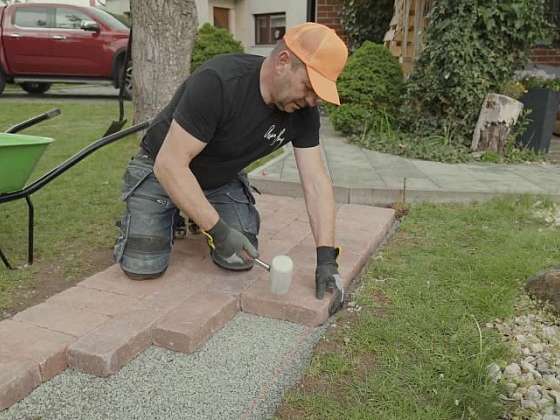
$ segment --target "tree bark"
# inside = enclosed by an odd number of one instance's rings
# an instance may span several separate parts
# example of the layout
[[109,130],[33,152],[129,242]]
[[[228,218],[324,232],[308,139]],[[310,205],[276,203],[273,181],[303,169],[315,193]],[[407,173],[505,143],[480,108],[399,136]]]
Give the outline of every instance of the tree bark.
[[133,66],[132,79],[133,87],[134,121],[139,122],[152,118],[168,103],[177,88],[190,73],[191,55],[197,29],[197,12],[194,0],[131,0],[131,8],[133,35],[132,58]]
[[507,140],[512,128],[517,121],[523,109],[523,104],[517,100],[501,95],[491,93],[485,98],[473,136],[471,147],[471,151],[492,151],[497,153],[503,155],[507,144]]

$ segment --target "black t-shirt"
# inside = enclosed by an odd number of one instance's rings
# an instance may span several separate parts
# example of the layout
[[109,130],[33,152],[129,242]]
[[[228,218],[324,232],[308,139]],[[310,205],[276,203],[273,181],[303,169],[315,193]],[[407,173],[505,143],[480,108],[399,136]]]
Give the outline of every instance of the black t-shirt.
[[154,119],[141,143],[142,148],[154,159],[159,151],[173,119],[189,133],[208,145],[191,162],[190,168],[203,189],[215,188],[230,181],[249,164],[289,142],[295,147],[302,148],[317,146],[319,142],[319,113],[317,108],[304,108],[288,114],[265,104],[260,91],[260,71],[264,57],[245,54],[228,54],[216,57],[206,62],[179,87],[171,101]]

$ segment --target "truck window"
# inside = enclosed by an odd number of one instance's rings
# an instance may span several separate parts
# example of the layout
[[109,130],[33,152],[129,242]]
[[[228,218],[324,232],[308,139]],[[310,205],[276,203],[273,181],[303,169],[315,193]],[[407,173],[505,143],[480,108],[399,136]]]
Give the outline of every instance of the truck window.
[[13,23],[19,27],[28,28],[47,28],[47,8],[33,8],[26,8],[16,9]]
[[59,29],[80,29],[81,23],[83,21],[89,21],[93,20],[86,15],[74,9],[64,8],[57,8],[55,18],[55,27]]
[[130,29],[124,24],[116,18],[110,14],[102,10],[98,9],[93,9],[92,7],[91,12],[94,14],[102,21],[113,30],[124,31]]

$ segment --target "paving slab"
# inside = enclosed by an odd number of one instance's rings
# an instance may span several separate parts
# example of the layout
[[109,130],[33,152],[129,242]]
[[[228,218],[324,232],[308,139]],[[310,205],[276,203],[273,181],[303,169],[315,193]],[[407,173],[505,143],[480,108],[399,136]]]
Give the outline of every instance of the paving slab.
[[40,374],[42,382],[50,379],[65,370],[67,366],[66,355],[66,351],[69,345],[75,341],[75,337],[35,326],[24,322],[20,322],[8,319],[0,322],[0,335],[1,339],[0,348],[0,354],[31,360],[39,367]]
[[[404,181],[406,177],[406,192],[405,199],[409,202],[466,202],[486,200],[496,197],[523,194],[546,195],[555,201],[560,201],[560,165],[547,163],[516,164],[512,165],[485,163],[449,164],[411,159],[364,149],[349,142],[335,132],[328,119],[322,117],[320,135],[324,159],[335,188],[335,197],[338,203],[377,205],[388,205],[403,199]],[[249,174],[251,182],[265,193],[294,197],[303,197],[293,153],[287,153],[271,164],[258,168]]]
[[31,360],[14,356],[10,356],[5,354],[0,354],[0,410],[7,408],[16,402],[22,399],[27,395],[41,383],[41,376],[38,364]]
[[205,292],[190,297],[182,304],[167,314],[154,328],[152,335],[154,344],[168,349],[185,353],[191,353],[199,348],[216,332],[223,328],[239,311],[238,298],[228,294],[215,292]]
[[[294,262],[295,268],[291,286],[287,294],[277,295],[270,292],[269,284],[264,281],[257,282],[252,286],[241,293],[241,307],[243,311],[269,317],[286,320],[310,326],[322,325],[329,316],[328,311],[334,297],[331,293],[322,300],[317,300],[315,296],[315,258],[309,258],[309,254],[314,255],[315,247],[311,235],[307,235],[293,248],[288,253]],[[337,243],[342,249],[340,264],[344,286],[348,287],[355,276],[362,268],[373,251],[387,235],[394,222],[394,211],[390,209],[382,209],[365,206],[345,205],[339,208],[337,212]]]
[[73,336],[80,337],[90,332],[109,319],[107,316],[93,312],[72,308],[56,303],[50,303],[47,302],[31,307],[15,315],[13,320],[27,322],[34,325]]

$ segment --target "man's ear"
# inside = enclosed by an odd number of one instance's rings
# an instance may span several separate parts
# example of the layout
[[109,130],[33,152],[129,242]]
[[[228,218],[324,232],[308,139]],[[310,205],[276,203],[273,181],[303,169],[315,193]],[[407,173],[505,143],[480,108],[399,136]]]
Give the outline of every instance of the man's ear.
[[275,66],[277,70],[283,72],[289,66],[291,62],[290,53],[288,50],[284,50],[276,54],[275,61]]

